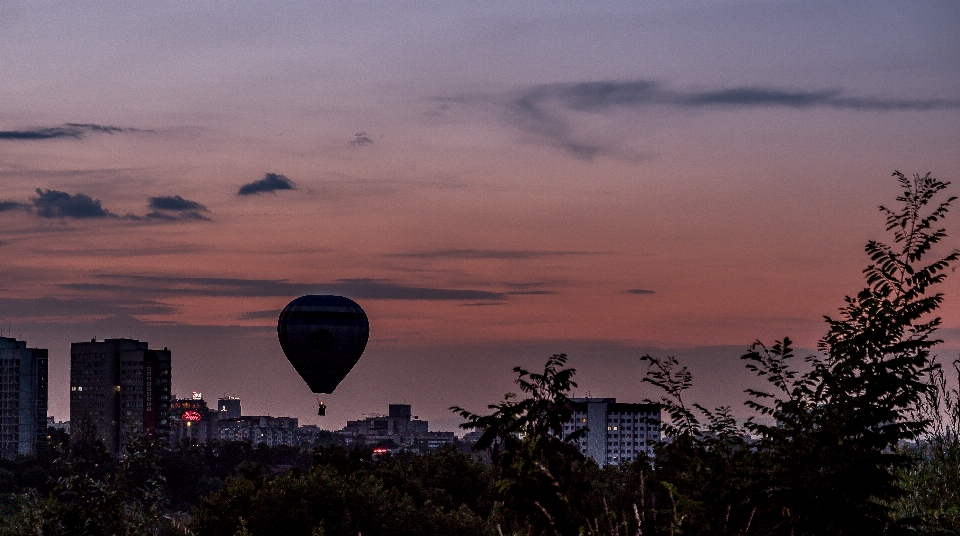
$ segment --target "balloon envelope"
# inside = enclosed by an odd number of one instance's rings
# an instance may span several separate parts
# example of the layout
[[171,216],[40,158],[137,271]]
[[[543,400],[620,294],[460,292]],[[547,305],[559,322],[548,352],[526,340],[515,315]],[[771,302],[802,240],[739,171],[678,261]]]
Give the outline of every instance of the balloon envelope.
[[365,348],[369,334],[369,323],[366,315],[358,304],[345,297],[329,295],[306,295],[291,301],[281,312],[278,323],[278,338],[285,355],[314,393],[332,393],[359,359]]

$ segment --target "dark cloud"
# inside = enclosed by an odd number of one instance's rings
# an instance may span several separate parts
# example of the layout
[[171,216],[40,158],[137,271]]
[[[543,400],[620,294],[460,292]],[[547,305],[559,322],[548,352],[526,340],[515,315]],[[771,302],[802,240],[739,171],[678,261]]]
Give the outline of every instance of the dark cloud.
[[121,217],[104,208],[99,200],[82,193],[70,194],[56,190],[46,190],[37,187],[37,197],[32,198],[33,205],[11,201],[0,201],[0,212],[19,210],[29,211],[36,207],[36,215],[42,218],[66,218],[81,219],[114,218],[130,221],[156,220],[163,221],[211,221],[201,211],[207,212],[207,207],[179,196],[150,198],[150,208],[155,209],[145,215],[129,214]]
[[657,106],[679,108],[753,109],[758,108],[783,108],[794,109],[825,108],[859,111],[922,111],[960,109],[960,99],[909,99],[845,96],[841,89],[815,90],[793,90],[778,88],[750,86],[710,90],[684,91],[670,89],[655,81],[636,80],[632,81],[606,81],[540,85],[529,88],[513,98],[511,105],[516,123],[525,130],[542,137],[551,144],[581,158],[590,159],[602,151],[603,145],[587,143],[578,138],[566,112],[573,111],[595,113],[611,112],[618,109]]
[[156,210],[175,211],[207,211],[206,207],[199,203],[191,200],[185,199],[179,195],[173,196],[161,196],[149,198],[149,208]]
[[439,301],[484,300],[502,300],[509,296],[505,293],[468,289],[454,289],[410,286],[383,279],[340,279],[332,282],[316,284],[294,283],[283,280],[268,280],[221,278],[204,278],[148,276],[105,275],[99,277],[121,282],[63,284],[62,288],[87,292],[132,293],[157,296],[219,296],[242,297],[282,297],[309,294],[339,294],[359,299],[382,300],[416,300]]
[[174,307],[148,300],[109,299],[103,298],[66,298],[43,297],[39,298],[0,298],[0,319],[9,320],[18,320],[24,318],[54,318],[88,316],[137,315],[170,314],[177,311]]
[[[36,188],[37,197],[31,199],[37,216],[45,218],[61,218],[84,219],[112,218],[135,221],[151,220],[160,221],[209,221],[208,217],[200,212],[208,210],[204,205],[178,196],[149,197],[149,207],[155,209],[145,215],[127,214],[121,217],[104,208],[100,201],[82,193],[72,194],[60,191]],[[30,210],[30,205],[13,202],[0,202],[0,212],[18,209]]]
[[101,206],[101,201],[93,199],[85,194],[79,193],[72,195],[61,191],[36,188],[37,197],[31,199],[35,207],[37,215],[46,218],[63,218],[86,219],[115,217],[117,216]]
[[749,86],[714,90],[682,91],[665,88],[659,82],[639,80],[635,81],[607,81],[537,86],[526,91],[516,102],[534,113],[541,112],[541,103],[553,98],[570,109],[584,111],[605,111],[617,107],[639,107],[653,105],[665,105],[679,107],[777,107],[798,108],[821,107],[844,109],[889,111],[904,110],[922,111],[960,108],[960,99],[890,99],[863,97],[846,97],[840,89],[801,91],[776,88]]
[[194,220],[209,221],[209,218],[200,213],[209,211],[203,204],[176,195],[174,196],[161,196],[149,198],[149,208],[154,209],[144,217],[150,219],[168,221],[185,221]]
[[413,252],[408,252],[389,254],[390,257],[425,259],[485,259],[516,260],[560,256],[592,255],[597,254],[592,252],[562,251],[483,249],[452,248],[450,249],[441,249]]
[[366,146],[371,145],[375,142],[368,136],[366,132],[360,132],[354,135],[354,139],[349,143],[356,146]]
[[0,201],[0,212],[3,212],[17,210],[30,210],[30,205],[23,203],[16,202],[10,201]]
[[239,190],[238,195],[243,196],[263,193],[268,192],[274,192],[280,190],[295,190],[296,186],[290,179],[282,175],[271,173],[266,173],[263,179],[242,185]]
[[624,291],[623,290],[622,294],[635,295],[651,295],[655,293],[655,291],[646,289],[628,289]]
[[142,132],[141,130],[132,128],[125,128],[93,124],[68,123],[63,125],[54,127],[39,127],[23,130],[10,130],[0,131],[0,140],[19,140],[28,141],[64,138],[81,139],[88,133],[109,134],[124,132]]

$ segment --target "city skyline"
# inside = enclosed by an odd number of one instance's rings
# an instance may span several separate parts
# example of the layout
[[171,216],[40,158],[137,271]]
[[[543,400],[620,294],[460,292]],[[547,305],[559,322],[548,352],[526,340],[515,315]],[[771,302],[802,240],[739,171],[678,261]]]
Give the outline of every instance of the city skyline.
[[[803,348],[814,348],[829,316],[862,287],[866,240],[888,240],[877,205],[892,203],[899,190],[890,173],[931,173],[960,189],[960,8],[956,3],[745,2],[612,4],[532,3],[498,8],[464,4],[273,6],[234,4],[41,5],[0,2],[1,85],[0,98],[0,327],[2,334],[49,350],[50,414],[61,420],[69,413],[69,349],[72,342],[127,336],[171,351],[173,392],[239,396],[250,414],[293,416],[331,430],[373,408],[409,402],[441,430],[453,430],[458,420],[447,408],[456,404],[479,412],[513,389],[514,365],[534,369],[553,353],[568,353],[580,384],[576,394],[636,401],[660,395],[640,384],[642,353],[676,354],[693,368],[701,401],[738,407],[749,378],[738,358],[753,341],[791,337]],[[370,317],[370,340],[362,359],[327,401],[327,417],[316,417],[316,399],[286,360],[276,339],[277,314],[292,298],[309,293],[341,294],[357,301]],[[960,281],[953,274],[944,286],[944,358],[960,350]],[[959,214],[947,217],[947,250],[957,244]]]

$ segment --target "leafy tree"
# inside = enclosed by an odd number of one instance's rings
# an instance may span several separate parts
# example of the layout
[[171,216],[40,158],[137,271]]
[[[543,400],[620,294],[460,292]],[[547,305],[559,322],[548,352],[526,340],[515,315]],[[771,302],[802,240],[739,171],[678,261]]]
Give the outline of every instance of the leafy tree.
[[931,290],[945,279],[945,271],[960,255],[956,250],[926,265],[921,263],[936,244],[946,237],[945,229],[935,226],[946,214],[956,197],[931,205],[948,184],[928,175],[909,178],[894,172],[904,192],[896,200],[902,204],[896,211],[880,206],[894,239],[893,246],[872,240],[865,246],[872,263],[864,270],[868,286],[853,297],[848,297],[837,319],[826,317],[829,330],[819,343],[820,354],[805,358],[810,370],[801,374],[791,367],[793,352],[789,338],[778,342],[768,349],[758,341],[743,358],[751,369],[770,382],[772,391],[750,390],[750,406],[777,422],[772,425],[753,420],[748,427],[762,438],[758,450],[768,457],[772,468],[768,475],[766,521],[768,531],[795,534],[880,534],[893,526],[888,503],[904,494],[894,470],[910,467],[915,460],[898,449],[902,442],[917,439],[930,422],[914,413],[930,388],[927,378],[937,369],[930,352],[941,341],[932,337],[942,320],[934,315],[944,296]]
[[113,471],[102,472],[98,463],[101,453],[94,443],[57,460],[58,470],[65,475],[58,478],[51,494],[44,496],[33,491],[19,495],[20,509],[16,515],[7,518],[7,523],[0,530],[1,535],[55,534],[84,535],[152,535],[171,534],[174,529],[166,516],[166,500],[163,490],[163,482],[155,463],[156,444],[143,440],[131,442]]
[[578,499],[588,488],[588,482],[583,478],[585,459],[574,442],[586,434],[585,428],[565,436],[563,426],[573,418],[568,394],[576,384],[572,379],[576,369],[563,368],[567,360],[566,354],[556,354],[547,360],[543,373],[532,373],[520,367],[514,368],[520,390],[529,396],[520,400],[514,393],[507,394],[502,402],[488,406],[493,412],[488,415],[478,415],[457,406],[450,409],[467,419],[462,428],[483,430],[482,435],[474,446],[475,450],[491,449],[493,462],[497,475],[496,485],[507,509],[517,514],[519,523],[533,534],[578,534],[586,518]]
[[934,315],[944,296],[934,291],[960,253],[954,250],[929,263],[926,258],[947,233],[937,225],[957,198],[934,202],[949,184],[928,175],[909,178],[898,172],[893,173],[903,189],[897,210],[881,207],[893,236],[893,245],[871,240],[865,248],[872,263],[864,270],[867,287],[847,300],[837,319],[827,317],[828,331],[819,344],[820,354],[807,357],[802,370],[795,367],[792,343],[788,337],[768,347],[757,341],[743,358],[748,368],[770,383],[767,389],[749,389],[748,405],[766,419],[750,419],[746,428],[760,438],[756,444],[746,444],[727,407],[712,410],[684,401],[683,394],[692,384],[692,375],[673,358],[643,357],[649,364],[645,381],[665,391],[660,402],[670,420],[662,430],[672,440],[658,449],[655,476],[666,490],[671,522],[657,525],[673,533],[865,534],[879,534],[907,528],[911,521],[904,516],[895,524],[889,505],[904,495],[902,475],[918,478],[914,458],[900,448],[905,442],[917,440],[932,421],[929,413],[918,412],[933,390],[929,379],[940,373],[930,351],[940,341],[933,336],[942,321]]
[[[748,532],[757,508],[751,498],[757,487],[757,456],[747,447],[743,430],[738,426],[729,406],[722,406],[711,410],[697,403],[687,405],[683,393],[693,385],[692,373],[674,357],[660,358],[645,354],[641,359],[649,364],[643,381],[661,389],[664,393],[658,402],[668,418],[660,427],[668,441],[656,446],[655,472],[645,481],[658,484],[645,492],[653,499],[649,504],[644,500],[640,504],[649,529],[666,531],[671,534],[735,534]],[[662,505],[658,512],[656,504]]]

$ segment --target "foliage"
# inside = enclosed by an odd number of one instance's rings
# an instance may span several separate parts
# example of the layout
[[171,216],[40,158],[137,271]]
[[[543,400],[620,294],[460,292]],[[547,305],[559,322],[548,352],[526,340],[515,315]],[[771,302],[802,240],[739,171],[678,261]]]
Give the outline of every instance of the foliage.
[[586,428],[565,435],[563,426],[571,421],[572,411],[568,394],[576,384],[572,379],[576,369],[563,368],[567,360],[566,354],[557,354],[548,359],[542,373],[532,373],[520,367],[514,368],[520,390],[529,396],[521,399],[509,392],[501,403],[488,406],[493,412],[488,415],[475,414],[460,407],[450,408],[467,420],[461,427],[484,431],[474,447],[477,451],[492,448],[492,459],[497,472],[497,487],[502,499],[517,516],[520,524],[528,527],[533,534],[577,534],[584,519],[581,507],[574,498],[588,488],[588,482],[582,478],[585,461],[575,442],[586,434]]
[[[746,443],[727,406],[711,410],[685,401],[682,394],[692,386],[692,374],[674,358],[642,357],[648,364],[646,381],[665,392],[660,402],[669,420],[662,428],[671,441],[657,450],[656,475],[665,489],[673,517],[666,530],[691,534],[762,532],[772,534],[879,534],[915,528],[919,510],[930,511],[934,506],[919,507],[920,493],[914,492],[912,506],[902,500],[911,481],[933,478],[940,487],[953,485],[936,471],[952,469],[949,442],[922,443],[926,461],[914,470],[916,458],[903,451],[901,445],[919,439],[934,417],[919,411],[935,390],[929,380],[940,376],[930,350],[941,341],[933,337],[942,320],[934,315],[944,297],[933,290],[960,255],[956,250],[925,264],[925,259],[947,235],[938,224],[956,198],[934,202],[948,184],[928,175],[909,178],[898,172],[893,173],[903,190],[897,210],[879,207],[886,217],[886,230],[893,233],[893,244],[870,241],[865,248],[871,262],[865,270],[866,288],[849,298],[836,319],[827,317],[828,332],[819,342],[819,354],[806,357],[801,368],[795,367],[792,341],[787,337],[768,347],[758,341],[743,358],[747,368],[769,383],[767,389],[748,389],[747,406],[759,414],[745,425],[758,441]],[[894,518],[889,505],[895,504],[905,513]],[[952,511],[947,505],[942,512],[948,517]]]
[[[662,434],[670,440],[656,447],[656,471],[651,475],[659,485],[650,490],[654,500],[652,512],[642,511],[644,518],[651,516],[653,520],[645,525],[650,530],[689,534],[735,534],[748,532],[754,516],[756,506],[751,499],[757,485],[757,460],[754,452],[746,447],[743,430],[738,426],[729,406],[710,409],[695,403],[687,407],[682,394],[693,385],[692,373],[674,357],[660,358],[645,354],[641,359],[649,364],[643,381],[659,388],[665,393],[658,401],[668,420],[661,425]],[[657,499],[664,507],[657,513],[655,506]]]
[[194,513],[192,527],[196,534],[230,536],[239,532],[254,535],[286,534],[307,536],[314,534],[353,536],[358,533],[381,535],[484,535],[484,511],[490,503],[484,499],[491,494],[484,464],[453,450],[417,456],[395,456],[375,460],[351,458],[341,449],[335,447],[317,458],[330,461],[315,466],[305,474],[294,471],[275,477],[231,476],[220,490],[204,498]]
[[929,351],[941,341],[932,337],[942,319],[931,316],[943,301],[943,295],[930,290],[945,279],[946,270],[960,255],[956,250],[926,265],[921,263],[934,246],[947,236],[945,230],[934,225],[946,215],[955,197],[928,207],[948,184],[928,175],[909,178],[898,172],[893,173],[903,189],[898,210],[880,207],[886,218],[886,231],[893,231],[894,245],[870,240],[865,249],[872,263],[864,270],[868,286],[854,297],[847,297],[838,318],[826,318],[829,329],[818,345],[821,354],[806,357],[810,371],[800,374],[790,367],[793,352],[789,338],[778,342],[768,350],[759,341],[743,359],[775,388],[771,391],[749,390],[751,407],[776,420],[775,425],[752,421],[747,427],[762,438],[758,450],[769,459],[771,467],[766,488],[770,530],[806,534],[877,534],[890,529],[893,521],[886,503],[904,494],[893,470],[910,467],[914,460],[897,449],[903,442],[917,439],[930,422],[915,413],[930,388],[927,379],[937,368]]
[[101,454],[106,452],[99,443],[81,444],[55,461],[63,475],[56,479],[52,492],[46,497],[32,491],[16,497],[20,507],[16,514],[9,517],[0,534],[7,535],[43,534],[96,535],[108,534],[123,535],[151,535],[172,534],[173,528],[166,515],[166,506],[162,477],[157,469],[155,455],[156,445],[143,441],[138,441],[129,445],[113,470],[103,471],[99,462],[105,461]]
[[[927,395],[918,409],[919,418],[931,422],[928,432],[917,441],[912,453],[918,458],[915,466],[899,469],[898,474],[905,493],[891,504],[894,517],[917,525],[920,529],[934,533],[939,532],[960,533],[960,390],[948,388],[943,370],[937,370],[932,374]],[[954,360],[953,365],[954,372],[960,377],[960,360]]]

